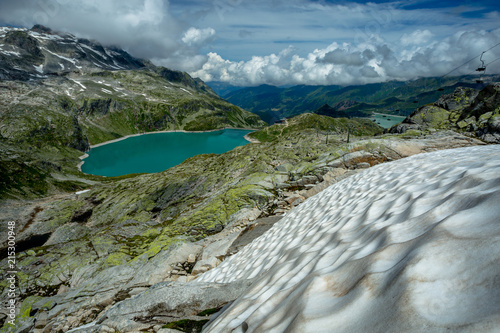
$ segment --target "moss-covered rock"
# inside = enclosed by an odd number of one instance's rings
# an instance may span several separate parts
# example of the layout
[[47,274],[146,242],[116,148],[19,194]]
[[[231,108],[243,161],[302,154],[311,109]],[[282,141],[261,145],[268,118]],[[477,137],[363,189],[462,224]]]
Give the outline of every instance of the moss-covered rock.
[[413,122],[419,125],[423,125],[434,128],[439,129],[445,128],[449,127],[450,122],[449,121],[450,112],[445,109],[433,105],[429,105],[420,108],[416,111],[410,116]]
[[318,135],[350,133],[357,136],[372,135],[384,132],[382,128],[368,119],[360,118],[336,118],[308,113],[289,119],[284,123],[276,124],[259,131],[253,132],[248,135],[262,142],[268,142],[273,141],[292,133],[296,133],[302,130],[308,129],[312,129],[316,130]]
[[[182,263],[185,256],[172,255],[177,260],[165,265],[166,259],[175,249],[225,230],[233,215],[243,209],[252,209],[264,215],[271,214],[282,195],[282,186],[299,190],[305,189],[305,179],[310,186],[334,165],[355,169],[361,164],[372,165],[423,151],[419,145],[401,148],[402,136],[393,136],[390,143],[373,138],[373,134],[381,134],[382,129],[369,120],[333,118],[310,114],[305,114],[254,133],[262,143],[245,145],[223,154],[208,154],[192,157],[179,165],[160,173],[108,178],[80,174],[75,167],[79,157],[88,145],[127,135],[148,131],[181,129],[200,130],[222,127],[259,127],[263,125],[257,117],[214,96],[200,81],[189,78],[185,73],[163,70],[140,70],[100,71],[74,73],[36,83],[12,83],[7,97],[17,101],[12,107],[7,99],[0,99],[0,106],[8,110],[0,116],[0,148],[7,153],[0,156],[0,182],[7,187],[0,194],[6,197],[40,196],[57,193],[57,198],[46,198],[22,212],[26,230],[19,230],[19,239],[23,246],[17,257],[20,298],[26,302],[25,310],[35,302],[34,297],[44,297],[38,308],[61,313],[61,318],[78,311],[81,323],[95,319],[105,308],[134,294],[133,288],[144,288],[169,278],[170,264]],[[463,118],[468,127],[478,123],[491,132],[500,128],[497,108],[477,116]],[[446,127],[445,115],[454,113],[438,106],[429,106],[421,117],[422,124]],[[426,130],[405,133],[410,138],[429,134]],[[61,192],[79,189],[88,186],[89,192],[78,194]],[[1,295],[5,297],[6,283],[0,281]],[[36,243],[29,241],[42,234]],[[365,135],[372,139],[361,141]]]
[[409,116],[400,124],[394,126],[388,131],[392,133],[403,133],[409,130],[446,129],[451,129],[469,133],[469,135],[478,137],[485,141],[495,143],[500,142],[500,133],[495,126],[490,126],[494,117],[500,113],[500,84],[496,83],[488,85],[480,91],[470,88],[458,87],[453,93],[443,96],[432,105],[427,105],[418,109]]

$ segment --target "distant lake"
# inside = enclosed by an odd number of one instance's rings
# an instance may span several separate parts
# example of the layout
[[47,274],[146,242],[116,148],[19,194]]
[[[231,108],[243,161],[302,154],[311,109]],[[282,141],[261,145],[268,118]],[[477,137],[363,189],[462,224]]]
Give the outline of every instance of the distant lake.
[[199,154],[214,153],[219,154],[249,143],[243,136],[253,131],[227,129],[219,131],[199,133],[185,133],[181,132],[163,133],[154,133],[130,137],[123,140],[92,148],[88,153],[88,157],[84,159],[84,164],[80,167],[84,173],[105,176],[119,176],[134,173],[151,173],[160,172],[179,164],[188,158]]
[[390,128],[390,127],[403,121],[406,117],[404,116],[397,116],[385,114],[378,114],[378,113],[373,115],[370,119],[373,120],[382,127],[385,128]]

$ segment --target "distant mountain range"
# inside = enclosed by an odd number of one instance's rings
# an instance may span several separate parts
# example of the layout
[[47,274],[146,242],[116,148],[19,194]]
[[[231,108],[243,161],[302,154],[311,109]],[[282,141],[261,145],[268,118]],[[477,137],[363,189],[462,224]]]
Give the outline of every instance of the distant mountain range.
[[[434,102],[442,95],[451,93],[458,86],[480,89],[484,87],[485,83],[476,83],[477,77],[473,76],[462,76],[460,77],[434,78],[424,78],[406,82],[396,81],[363,85],[347,86],[307,86],[301,85],[283,88],[267,85],[262,85],[254,87],[237,88],[218,82],[209,82],[208,85],[212,87],[224,98],[230,102],[258,115],[265,121],[271,124],[278,119],[309,112],[315,112],[325,104],[332,108],[329,113],[343,111],[347,116],[356,117],[370,116],[374,112],[406,116],[413,112],[417,107]],[[497,81],[500,76],[495,75],[484,78],[484,82]],[[317,111],[321,114],[326,114],[324,109]]]

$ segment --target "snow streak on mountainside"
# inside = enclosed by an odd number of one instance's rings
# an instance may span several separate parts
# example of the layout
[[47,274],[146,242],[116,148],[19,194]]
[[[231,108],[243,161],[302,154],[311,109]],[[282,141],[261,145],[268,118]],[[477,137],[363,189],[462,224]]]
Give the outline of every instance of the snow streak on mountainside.
[[20,28],[0,27],[0,79],[5,80],[15,79],[20,80],[25,80],[37,78],[45,78],[47,74],[67,73],[73,71],[92,68],[100,70],[114,70],[137,69],[145,66],[144,62],[131,56],[121,49],[105,47],[96,42],[78,38],[70,34],[56,33],[43,26],[36,26],[31,29]]
[[215,269],[204,274],[196,281],[225,283],[243,279],[255,279],[251,287],[207,327],[208,332],[415,332],[443,332],[449,330],[456,332],[492,332],[500,328],[500,222],[500,146],[481,146],[422,154],[390,163],[375,166],[328,188],[291,212],[266,233]]

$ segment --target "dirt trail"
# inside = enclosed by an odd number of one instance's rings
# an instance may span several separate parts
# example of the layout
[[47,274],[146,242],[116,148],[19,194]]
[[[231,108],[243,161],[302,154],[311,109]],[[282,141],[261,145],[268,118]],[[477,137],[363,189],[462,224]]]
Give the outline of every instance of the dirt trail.
[[288,121],[286,118],[284,122],[285,126],[281,129],[279,137],[280,135],[280,137],[284,136],[282,134],[284,129],[289,126]]

